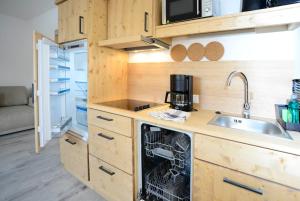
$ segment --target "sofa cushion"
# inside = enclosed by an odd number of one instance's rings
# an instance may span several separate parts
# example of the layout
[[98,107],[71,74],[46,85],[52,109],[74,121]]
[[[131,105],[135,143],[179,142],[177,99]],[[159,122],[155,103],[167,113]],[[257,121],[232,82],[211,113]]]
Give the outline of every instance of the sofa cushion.
[[4,86],[0,87],[0,107],[14,106],[19,105],[27,105],[28,103],[28,93],[26,87],[22,86]]
[[34,111],[33,107],[32,107],[24,105],[22,106],[0,107],[0,133],[4,133],[11,130],[17,130],[23,128],[34,127]]

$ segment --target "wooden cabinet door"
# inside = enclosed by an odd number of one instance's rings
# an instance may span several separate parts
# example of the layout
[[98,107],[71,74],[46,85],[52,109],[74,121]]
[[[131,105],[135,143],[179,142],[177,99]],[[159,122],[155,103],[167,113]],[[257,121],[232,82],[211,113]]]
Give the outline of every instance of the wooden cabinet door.
[[193,201],[296,201],[300,200],[300,191],[255,177],[235,171],[212,164],[195,159],[194,162],[194,172]]
[[88,4],[87,0],[68,0],[58,5],[58,20],[59,18],[58,25],[59,29],[58,30],[58,42],[61,43],[82,39],[87,37],[86,30],[87,30],[86,25],[87,27],[87,4]]
[[152,36],[153,27],[153,0],[109,0],[108,5],[108,39],[118,38],[122,38],[139,35],[148,36]]

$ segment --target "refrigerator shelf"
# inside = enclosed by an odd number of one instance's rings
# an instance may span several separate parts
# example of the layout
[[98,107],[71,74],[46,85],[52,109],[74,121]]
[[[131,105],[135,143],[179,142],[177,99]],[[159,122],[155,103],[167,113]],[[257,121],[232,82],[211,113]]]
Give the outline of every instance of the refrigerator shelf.
[[50,95],[55,96],[63,95],[69,93],[70,91],[70,89],[62,89],[59,91],[52,91],[51,90]]
[[53,125],[51,130],[53,134],[54,133],[59,133],[63,131],[71,122],[72,121],[72,117],[67,117],[69,118],[65,118],[61,119],[61,121]]
[[66,66],[58,65],[50,65],[50,70],[59,70],[66,71],[70,71],[70,67]]
[[70,78],[52,78],[54,79],[50,79],[50,83],[58,83],[70,81]]

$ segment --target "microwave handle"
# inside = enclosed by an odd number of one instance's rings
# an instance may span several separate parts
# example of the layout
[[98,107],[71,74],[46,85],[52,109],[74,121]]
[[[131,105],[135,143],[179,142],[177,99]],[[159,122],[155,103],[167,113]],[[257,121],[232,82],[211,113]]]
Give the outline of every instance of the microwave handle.
[[201,15],[200,14],[200,0],[197,0],[197,16]]

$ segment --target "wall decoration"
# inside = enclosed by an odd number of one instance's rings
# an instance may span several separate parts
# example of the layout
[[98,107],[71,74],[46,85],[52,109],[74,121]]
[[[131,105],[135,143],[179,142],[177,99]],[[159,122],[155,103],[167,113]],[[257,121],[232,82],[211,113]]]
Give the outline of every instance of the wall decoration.
[[205,49],[203,45],[199,43],[193,43],[193,44],[189,46],[187,53],[188,57],[191,61],[201,61],[203,58],[205,54]]
[[214,42],[210,42],[205,48],[205,55],[208,60],[213,61],[217,61],[221,59],[223,57],[225,49],[224,50],[224,46],[219,42],[215,41]]
[[181,62],[185,59],[187,55],[187,51],[185,47],[185,46],[178,44],[180,45],[175,45],[171,50],[171,56],[173,60],[177,62]]

